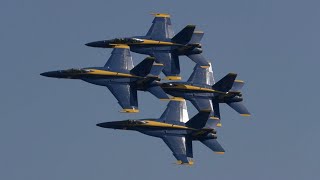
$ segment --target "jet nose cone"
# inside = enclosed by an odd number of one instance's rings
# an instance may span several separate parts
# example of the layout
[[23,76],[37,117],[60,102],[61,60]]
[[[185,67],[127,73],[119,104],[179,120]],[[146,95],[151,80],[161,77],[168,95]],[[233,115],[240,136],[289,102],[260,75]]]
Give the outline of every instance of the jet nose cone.
[[123,129],[121,128],[125,127],[125,123],[124,125],[121,121],[119,122],[120,121],[117,121],[113,122],[107,122],[96,124],[98,127],[106,128],[119,129]]
[[104,123],[98,123],[100,124],[96,124],[96,126],[104,128]]
[[104,48],[108,47],[109,44],[108,41],[96,41],[94,42],[87,43],[84,45],[91,47],[95,47]]
[[65,78],[64,74],[59,71],[48,71],[50,72],[46,72],[39,74],[42,76],[54,78]]
[[45,72],[40,74],[41,76],[50,77],[55,77],[56,73],[57,72]]

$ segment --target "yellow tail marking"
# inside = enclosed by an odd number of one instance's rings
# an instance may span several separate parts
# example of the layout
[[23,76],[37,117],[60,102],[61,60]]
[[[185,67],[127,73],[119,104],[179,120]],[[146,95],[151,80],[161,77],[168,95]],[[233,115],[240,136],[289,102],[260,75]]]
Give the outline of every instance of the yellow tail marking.
[[252,115],[250,114],[239,114],[242,116],[246,116],[247,117]]
[[221,123],[216,123],[218,124],[215,126],[220,127],[223,125]]

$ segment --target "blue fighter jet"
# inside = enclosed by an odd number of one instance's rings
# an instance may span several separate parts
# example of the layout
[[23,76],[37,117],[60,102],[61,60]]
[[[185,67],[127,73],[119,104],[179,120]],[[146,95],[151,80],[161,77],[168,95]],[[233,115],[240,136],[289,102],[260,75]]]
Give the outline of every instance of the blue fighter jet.
[[103,86],[107,87],[112,93],[116,98],[118,102],[123,109],[124,110],[120,112],[133,113],[139,112],[138,105],[137,94],[137,90],[148,91],[152,92],[154,91],[158,92],[161,88],[158,86],[153,86],[154,82],[160,78],[158,76],[163,68],[163,64],[155,63],[153,57],[148,57],[135,67],[133,65],[132,56],[131,58],[129,47],[125,45],[117,45],[112,52],[112,54],[105,65],[102,67],[91,67],[79,69],[74,69],[62,70],[46,72],[41,74],[43,76],[55,78],[75,79],[79,79],[92,84]]
[[128,120],[120,121],[108,122],[97,124],[97,126],[101,127],[106,128],[137,131],[144,134],[155,137],[161,138],[170,149],[177,160],[177,164],[181,164],[192,165],[193,163],[192,159],[193,157],[193,141],[199,141],[209,148],[213,151],[219,154],[223,154],[225,151],[219,143],[218,144],[216,131],[214,128],[214,120],[209,119],[210,111],[201,111],[189,120],[188,115],[185,99],[179,101],[170,101],[165,111],[159,119],[150,119]]
[[203,50],[202,49],[200,42],[204,34],[203,32],[199,31],[195,31],[195,25],[188,25],[182,30],[174,36],[174,34],[169,14],[154,14],[155,16],[153,23],[151,27],[145,36],[137,36],[125,38],[119,38],[108,40],[98,41],[85,44],[90,47],[111,48],[116,45],[123,44],[130,46],[130,50],[137,53],[144,54],[151,56],[156,58],[156,62],[160,63],[164,65],[163,73],[166,75],[168,80],[181,80],[180,71],[179,56],[183,55],[187,56],[201,67],[208,67],[209,63],[201,54]]
[[177,82],[157,83],[162,89],[157,88],[152,92],[156,97],[160,97],[163,99],[167,99],[170,97],[163,95],[167,93],[175,98],[183,98],[188,100],[195,106],[198,111],[202,111],[206,110],[212,112],[211,117],[213,119],[218,120],[217,126],[221,126],[220,119],[220,110],[219,103],[225,103],[243,116],[250,116],[250,114],[246,107],[243,104],[243,99],[241,91],[240,91],[244,84],[244,81],[236,80],[237,74],[233,73],[230,73],[216,83],[215,82],[213,75],[212,67],[202,68],[198,65],[196,65],[193,72],[189,78],[187,82]]

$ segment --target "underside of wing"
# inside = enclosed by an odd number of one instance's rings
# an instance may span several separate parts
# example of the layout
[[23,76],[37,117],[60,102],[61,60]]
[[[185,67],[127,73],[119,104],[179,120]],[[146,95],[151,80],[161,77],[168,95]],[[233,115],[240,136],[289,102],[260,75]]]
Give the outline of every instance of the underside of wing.
[[110,57],[106,63],[104,67],[108,70],[113,71],[124,73],[129,73],[132,68],[134,67],[132,57],[130,53],[130,50],[128,46],[124,45],[125,46],[116,46],[113,50]]
[[153,56],[157,59],[155,61],[164,65],[164,67],[162,71],[167,77],[170,80],[179,80],[182,78],[178,75],[180,75],[180,69],[179,58],[178,56],[171,53],[163,52],[154,52]]
[[204,68],[197,64],[194,68],[194,69],[191,75],[187,81],[193,84],[203,84],[212,86],[215,82],[212,67],[210,62],[210,67]]
[[108,88],[116,98],[118,101],[118,102],[123,109],[122,113],[123,112],[130,113],[134,113],[139,112],[138,107],[137,93],[137,89],[133,86],[127,83],[123,83],[125,84],[111,84],[107,85]]
[[[177,159],[179,165],[180,164],[190,164],[190,166],[193,162],[192,161],[188,159],[187,152],[186,142],[186,138],[182,136],[167,136],[162,138],[164,142],[165,142],[172,152],[175,158]],[[190,150],[189,151],[190,153]]]
[[170,16],[169,14],[165,14],[157,13],[159,14],[154,14],[155,17],[152,23],[153,23],[148,32],[146,36],[149,38],[149,39],[162,41],[170,39],[174,36],[174,31],[172,30],[171,19],[170,21]]

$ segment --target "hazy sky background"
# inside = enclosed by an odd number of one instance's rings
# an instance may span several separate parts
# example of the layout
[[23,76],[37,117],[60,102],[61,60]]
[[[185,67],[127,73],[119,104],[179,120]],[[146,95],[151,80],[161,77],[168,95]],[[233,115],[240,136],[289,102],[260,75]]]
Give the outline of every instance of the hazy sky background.
[[[157,180],[170,179],[252,179],[265,180],[276,179],[307,180],[320,179],[320,158],[319,79],[320,1],[278,0],[255,0],[171,1],[117,1],[57,0],[53,1],[35,0],[0,0],[0,63],[0,179],[6,180],[39,179],[53,180],[68,179],[83,180],[122,179],[153,179]],[[245,80],[246,84],[243,90],[246,105],[254,116],[248,118],[240,116],[226,105],[222,106],[222,127],[218,129],[218,139],[226,150],[225,155],[217,155],[198,142],[194,143],[195,166],[177,166],[169,148],[161,140],[143,135],[136,132],[118,131],[96,127],[96,123],[133,118],[160,117],[168,102],[160,101],[148,93],[139,93],[139,104],[141,112],[136,115],[119,113],[121,109],[116,100],[106,88],[92,85],[81,81],[46,78],[38,75],[43,72],[74,67],[103,66],[109,57],[111,50],[97,49],[84,46],[86,42],[123,36],[145,35],[153,19],[151,12],[171,13],[173,26],[176,33],[188,24],[196,24],[198,29],[206,32],[203,40],[204,56],[212,61],[216,81],[229,72],[237,72],[240,80]],[[183,80],[187,80],[194,65],[188,58],[181,58]],[[141,61],[145,56],[132,53],[135,64]],[[196,110],[189,104],[189,116],[196,115]]]

